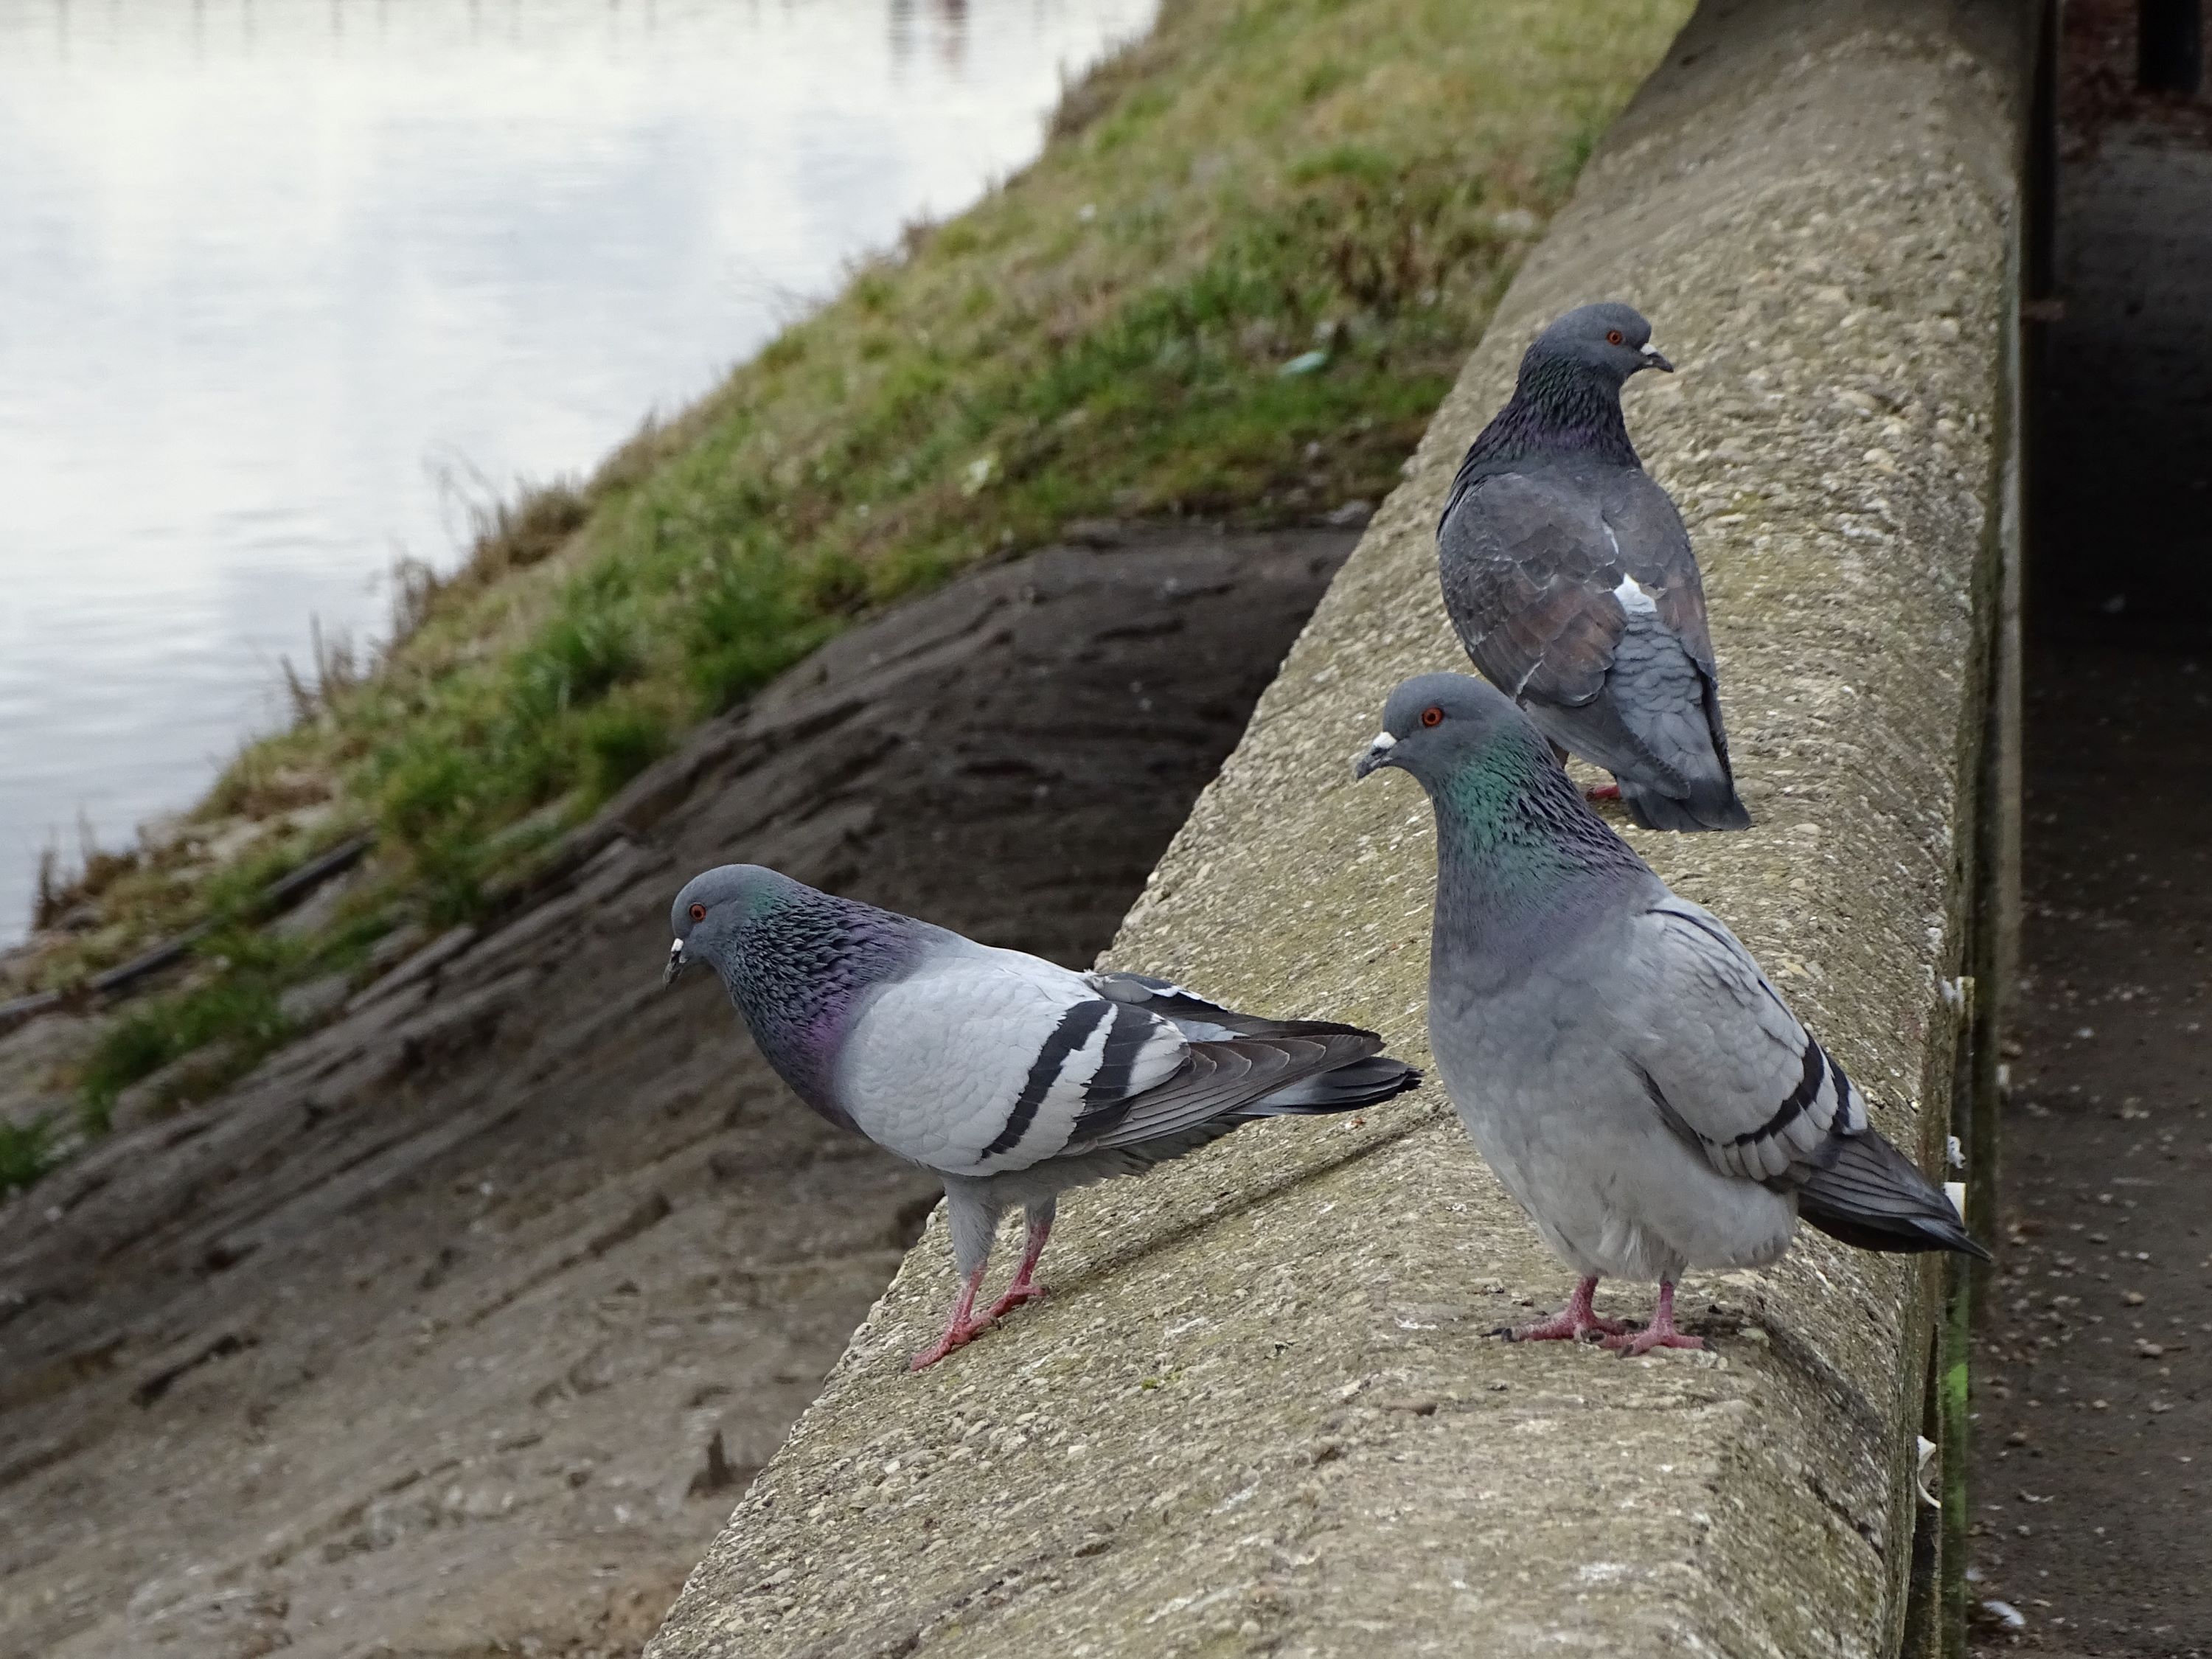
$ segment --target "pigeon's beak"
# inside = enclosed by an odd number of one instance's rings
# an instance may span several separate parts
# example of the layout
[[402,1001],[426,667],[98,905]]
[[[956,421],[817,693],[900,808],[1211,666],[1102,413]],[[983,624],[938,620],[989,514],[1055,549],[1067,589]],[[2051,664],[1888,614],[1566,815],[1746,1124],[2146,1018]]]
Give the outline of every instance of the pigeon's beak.
[[1639,348],[1644,367],[1670,374],[1674,372],[1674,365],[1649,342]]
[[1386,730],[1376,737],[1369,748],[1355,763],[1355,780],[1363,780],[1374,771],[1395,763],[1393,752],[1398,740]]
[[678,939],[672,942],[664,974],[664,987],[672,984],[688,965],[684,954],[684,940]]

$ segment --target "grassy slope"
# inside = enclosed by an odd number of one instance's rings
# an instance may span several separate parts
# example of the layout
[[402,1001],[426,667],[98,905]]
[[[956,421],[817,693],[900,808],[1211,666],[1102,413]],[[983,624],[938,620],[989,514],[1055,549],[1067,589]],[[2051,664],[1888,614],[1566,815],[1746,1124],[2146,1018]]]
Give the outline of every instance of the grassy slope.
[[[1075,516],[1189,514],[1254,524],[1291,521],[1386,492],[1525,248],[1563,198],[1593,143],[1688,12],[1682,0],[1167,0],[1157,31],[1069,90],[1041,160],[964,214],[858,266],[845,290],[670,427],[641,434],[580,490],[552,490],[498,518],[454,580],[420,591],[410,634],[366,678],[339,677],[297,729],[249,748],[195,816],[260,819],[269,833],[225,855],[191,845],[106,861],[85,889],[100,917],[44,954],[41,977],[58,983],[199,915],[226,917],[189,989],[144,1000],[112,1030],[83,1079],[95,1115],[123,1085],[198,1044],[231,1038],[233,1058],[197,1086],[244,1066],[287,1034],[275,1000],[284,984],[358,962],[370,939],[410,915],[434,925],[463,920],[696,720],[733,704],[853,617],[999,552],[1040,544]],[[366,823],[380,837],[376,868],[326,935],[276,943],[251,931],[243,902],[258,883],[310,848]]]

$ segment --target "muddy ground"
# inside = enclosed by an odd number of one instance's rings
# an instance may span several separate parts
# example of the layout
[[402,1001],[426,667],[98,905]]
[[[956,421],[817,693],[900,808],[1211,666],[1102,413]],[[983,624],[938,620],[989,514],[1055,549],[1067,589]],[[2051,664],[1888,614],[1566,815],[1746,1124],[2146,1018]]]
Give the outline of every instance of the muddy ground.
[[1355,536],[1320,530],[1236,538],[1201,531],[1112,532],[974,575],[842,638],[637,782],[578,841],[572,873],[493,931],[441,939],[359,994],[345,1015],[206,1106],[114,1136],[0,1212],[0,1650],[16,1656],[633,1655],[920,1229],[935,1184],[808,1115],[765,1069],[712,981],[660,989],[671,896],[698,868],[739,858],[1075,964],[1103,947]]

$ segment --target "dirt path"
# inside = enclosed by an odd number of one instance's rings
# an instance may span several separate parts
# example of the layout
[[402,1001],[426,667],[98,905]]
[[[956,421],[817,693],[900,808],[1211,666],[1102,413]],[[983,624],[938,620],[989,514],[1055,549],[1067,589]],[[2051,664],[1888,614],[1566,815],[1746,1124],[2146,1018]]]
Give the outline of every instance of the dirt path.
[[2044,384],[2027,707],[2023,983],[2002,1156],[2008,1233],[1977,1367],[1974,1597],[2013,1608],[2020,1626],[1985,1607],[1978,1650],[2160,1656],[2212,1654],[2212,617],[2200,599],[2212,537],[2212,121],[2131,101],[2132,8],[2086,0],[2070,7],[2059,244],[2064,319],[2051,327]]
[[111,1139],[0,1212],[0,1649],[18,1656],[633,1654],[653,1629],[753,1468],[767,1458],[921,1225],[935,1185],[811,1117],[765,1070],[711,983],[660,991],[669,896],[697,868],[742,856],[1004,943],[1085,963],[1103,945],[1354,538],[1348,531],[1227,538],[1196,532],[1051,552],[974,575],[834,643],[735,718],[711,727],[611,805],[569,879],[486,936],[454,935],[360,994],[350,1012],[203,1109]]

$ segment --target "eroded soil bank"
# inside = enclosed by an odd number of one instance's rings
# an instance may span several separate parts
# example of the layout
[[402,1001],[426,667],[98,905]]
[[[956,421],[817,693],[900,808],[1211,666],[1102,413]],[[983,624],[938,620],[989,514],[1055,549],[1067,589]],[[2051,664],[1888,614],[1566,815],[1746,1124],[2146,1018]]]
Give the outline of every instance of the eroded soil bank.
[[597,823],[602,847],[573,878],[492,932],[434,945],[356,997],[356,1010],[212,1102],[106,1140],[0,1216],[0,1650],[9,1656],[635,1654],[757,1464],[766,1460],[921,1226],[935,1185],[808,1115],[766,1070],[711,984],[659,988],[669,897],[696,869],[740,857],[1073,963],[1103,945],[1354,538],[1350,529],[1228,536],[1194,530],[1109,532],[978,574],[840,639],[635,783]]

